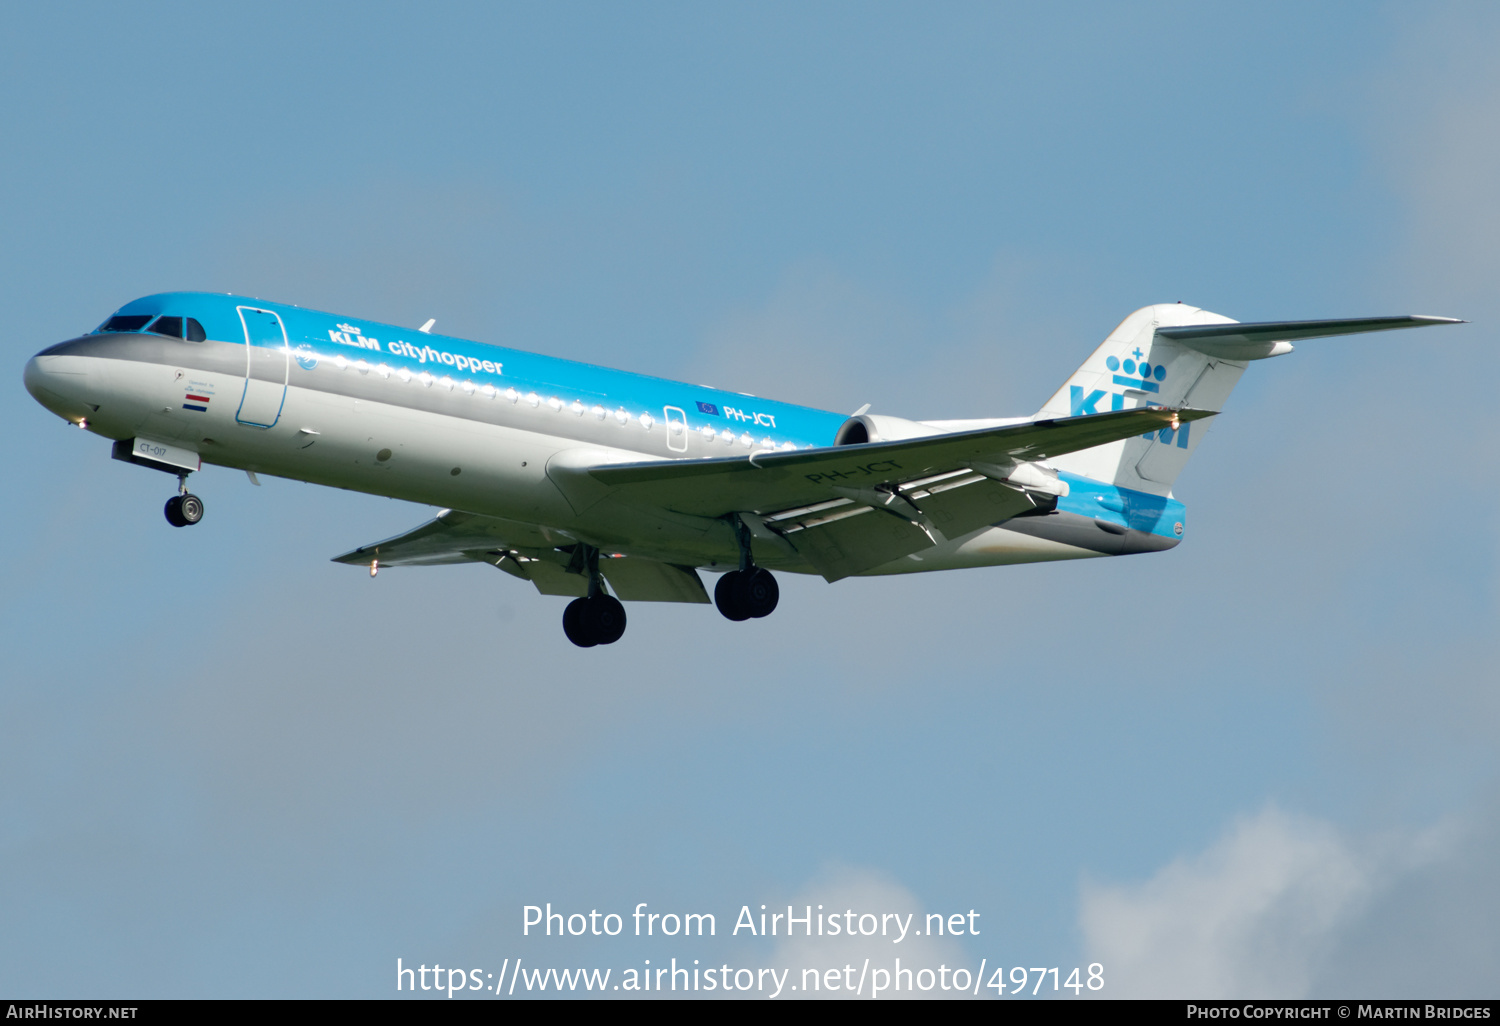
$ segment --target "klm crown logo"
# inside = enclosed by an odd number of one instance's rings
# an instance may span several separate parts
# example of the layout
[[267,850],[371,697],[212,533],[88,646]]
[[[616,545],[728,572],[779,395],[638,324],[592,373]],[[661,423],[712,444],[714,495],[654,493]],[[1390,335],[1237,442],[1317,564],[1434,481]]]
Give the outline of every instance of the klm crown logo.
[[[1152,393],[1158,393],[1160,389],[1159,383],[1165,380],[1167,373],[1165,366],[1160,364],[1153,366],[1143,361],[1137,364],[1136,359],[1127,358],[1122,361],[1113,355],[1106,358],[1106,367],[1114,374],[1113,383]],[[1132,354],[1138,359],[1142,353],[1137,348]]]

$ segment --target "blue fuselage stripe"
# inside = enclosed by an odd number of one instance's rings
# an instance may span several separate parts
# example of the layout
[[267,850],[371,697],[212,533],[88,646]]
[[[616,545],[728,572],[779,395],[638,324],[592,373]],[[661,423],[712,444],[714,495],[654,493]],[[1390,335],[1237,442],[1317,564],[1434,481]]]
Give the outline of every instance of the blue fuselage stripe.
[[1058,476],[1070,486],[1069,495],[1059,499],[1058,510],[1103,520],[1133,529],[1166,537],[1180,537],[1181,531],[1177,527],[1185,522],[1185,506],[1176,499],[1120,487],[1064,472]]

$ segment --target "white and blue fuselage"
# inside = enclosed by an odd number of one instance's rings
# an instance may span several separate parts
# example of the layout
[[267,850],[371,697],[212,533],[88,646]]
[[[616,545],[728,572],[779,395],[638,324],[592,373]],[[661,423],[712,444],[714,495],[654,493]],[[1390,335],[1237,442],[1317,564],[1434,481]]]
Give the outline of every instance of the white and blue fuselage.
[[[90,334],[48,347],[27,363],[25,383],[38,402],[65,419],[127,446],[156,446],[141,462],[164,469],[196,470],[199,462],[440,506],[504,520],[533,545],[582,541],[601,550],[679,565],[724,568],[739,560],[735,531],[614,502],[601,509],[552,473],[561,463],[702,459],[831,446],[850,419],[847,415],[234,295],[167,292],[132,301]],[[894,573],[1158,550],[1175,546],[1183,531],[1184,507],[1172,497],[1064,472],[1049,516],[1007,519],[862,572]],[[792,548],[771,546],[756,554],[759,564],[795,572],[815,572]]]

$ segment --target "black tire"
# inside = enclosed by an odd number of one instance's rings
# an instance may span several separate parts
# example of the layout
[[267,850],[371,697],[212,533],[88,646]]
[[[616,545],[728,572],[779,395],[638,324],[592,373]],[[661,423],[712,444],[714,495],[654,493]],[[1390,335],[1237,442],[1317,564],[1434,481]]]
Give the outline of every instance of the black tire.
[[742,575],[740,571],[730,571],[721,575],[716,585],[714,597],[715,603],[721,614],[731,621],[742,621],[750,618],[750,614],[742,609],[737,582]]
[[737,607],[752,618],[765,617],[775,610],[779,600],[779,587],[774,577],[770,572],[760,568],[740,573],[732,586],[735,592]]
[[586,601],[586,608],[583,615],[588,624],[591,636],[601,645],[613,644],[620,639],[625,631],[627,622],[626,612],[622,604],[612,596],[601,594]]
[[188,523],[183,517],[181,511],[182,496],[174,496],[166,502],[164,509],[164,515],[169,524],[175,527],[185,527]]
[[204,513],[204,505],[201,499],[195,495],[189,493],[180,496],[178,503],[178,513],[185,525],[193,525],[202,520]]
[[582,648],[593,647],[599,643],[590,630],[589,618],[585,615],[589,600],[581,597],[571,602],[565,609],[563,617],[563,627],[566,635],[571,642]]

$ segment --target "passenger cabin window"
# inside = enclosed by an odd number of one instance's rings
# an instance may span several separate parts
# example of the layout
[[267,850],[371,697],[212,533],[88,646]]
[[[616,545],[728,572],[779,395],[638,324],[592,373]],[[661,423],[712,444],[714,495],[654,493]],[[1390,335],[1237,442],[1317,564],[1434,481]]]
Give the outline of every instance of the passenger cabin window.
[[151,319],[151,315],[118,315],[110,318],[98,330],[102,332],[133,332],[140,331]]

